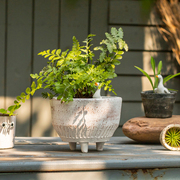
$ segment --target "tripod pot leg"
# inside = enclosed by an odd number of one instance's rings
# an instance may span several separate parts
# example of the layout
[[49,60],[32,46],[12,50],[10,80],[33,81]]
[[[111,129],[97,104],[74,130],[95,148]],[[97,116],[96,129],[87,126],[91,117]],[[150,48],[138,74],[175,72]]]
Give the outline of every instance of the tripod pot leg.
[[76,150],[76,144],[78,143],[74,142],[69,142],[69,146],[71,150]]
[[88,142],[80,142],[81,150],[82,152],[87,153],[88,151]]
[[97,141],[96,146],[97,151],[103,151],[104,142],[98,142]]

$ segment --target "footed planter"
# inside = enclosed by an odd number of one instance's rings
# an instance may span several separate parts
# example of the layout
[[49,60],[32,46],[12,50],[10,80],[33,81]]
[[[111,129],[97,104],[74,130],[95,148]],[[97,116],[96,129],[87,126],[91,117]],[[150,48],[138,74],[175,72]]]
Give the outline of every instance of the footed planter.
[[0,149],[13,148],[14,146],[15,133],[16,123],[16,116],[4,116],[0,115]]
[[80,144],[82,152],[88,152],[88,142],[96,142],[96,149],[102,152],[104,143],[110,139],[119,125],[122,101],[122,98],[118,97],[103,97],[101,98],[76,98],[71,102],[67,104],[63,103],[59,100],[57,98],[53,98],[51,101],[52,123],[54,128],[60,137],[64,141],[69,142],[70,149],[75,151],[77,142]]
[[173,106],[175,102],[175,100],[176,92],[172,90],[170,94],[161,93],[163,94],[154,93],[153,91],[143,91],[145,92],[141,92],[141,96],[144,108],[145,114],[146,117],[153,118],[167,118],[172,117],[173,110]]

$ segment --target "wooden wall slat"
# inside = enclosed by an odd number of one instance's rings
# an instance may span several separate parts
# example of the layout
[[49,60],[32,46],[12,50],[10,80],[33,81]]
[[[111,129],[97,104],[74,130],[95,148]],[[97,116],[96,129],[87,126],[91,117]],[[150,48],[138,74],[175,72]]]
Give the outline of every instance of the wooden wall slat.
[[162,72],[161,74],[165,75],[174,74],[178,72],[180,72],[180,66],[178,65],[176,60],[172,58],[172,53],[170,52],[160,52],[152,51],[154,52],[139,51],[141,52],[135,51],[124,52],[123,59],[119,61],[122,63],[120,65],[116,67],[116,72],[117,74],[126,75],[134,74],[135,75],[142,75],[142,73],[133,66],[137,66],[141,68],[146,71],[149,75],[153,75],[153,71],[151,67],[151,56],[154,57],[154,58],[156,62],[156,66],[158,65],[159,61],[162,61],[163,65]]
[[[90,32],[91,34],[95,34],[97,36],[93,37],[92,45],[93,43],[93,48],[97,46],[99,46],[100,42],[105,38],[105,32],[109,31],[108,30],[107,24],[108,22],[108,14],[107,16],[108,8],[108,0],[104,0],[102,4],[102,0],[91,0],[91,4],[90,21]],[[94,59],[95,60],[100,57],[99,56],[100,51],[94,51],[95,56]],[[101,95],[105,95],[105,92],[102,88]],[[99,8],[100,7],[102,8]]]
[[[6,101],[7,106],[12,105],[15,97],[25,90],[30,84],[30,79],[29,75],[31,71],[31,36],[32,14],[32,0],[8,0],[8,22],[7,35],[8,33],[7,42],[7,83],[6,81],[7,87],[7,93],[6,91],[7,97]],[[28,101],[18,110],[17,123],[17,136],[27,136],[29,131],[29,127],[30,107],[30,101]]]
[[[141,99],[140,92],[143,91],[148,90],[152,90],[151,84],[150,83],[148,79],[144,76],[135,76],[131,75],[133,76],[119,76],[112,80],[112,84],[114,89],[117,94],[117,96],[119,96],[123,98],[123,101],[141,101]],[[173,79],[168,81],[166,85],[167,88],[179,90],[180,78],[175,78]],[[180,93],[177,93],[176,100],[179,101],[180,101]],[[113,96],[115,95],[111,92],[107,92],[108,95]]]
[[5,67],[6,69],[5,64],[5,28],[6,24],[5,26],[6,12],[6,7],[5,0],[0,0],[0,33],[1,31],[0,36],[0,50],[1,48],[0,55],[0,63],[1,61],[0,70],[0,108],[4,108],[4,98],[5,92],[4,94],[5,85],[4,87],[5,79],[4,75],[5,71]]
[[[107,24],[108,22],[108,14],[107,16],[108,8],[108,0],[104,0],[102,4],[102,0],[91,0],[91,4],[90,23],[90,33],[97,35],[93,38],[93,40],[92,44],[95,46],[98,46],[101,41],[105,38],[105,32],[109,31],[108,30]],[[100,7],[102,8],[99,8]]]
[[88,34],[88,24],[89,6],[89,2],[88,0],[84,1],[85,0],[80,0],[72,2],[72,1],[61,0],[61,17],[60,22],[61,20],[60,33],[60,47],[63,51],[67,49],[71,49],[72,45],[72,37],[75,36],[81,44],[86,38]]
[[126,0],[111,0],[110,3],[110,9],[109,20],[110,24],[121,24],[140,25],[161,25],[163,24],[157,11],[156,7],[154,6],[147,11],[147,9],[143,8],[142,3],[142,1]]
[[127,121],[132,118],[142,116],[144,116],[144,112],[142,103],[140,102],[123,102],[122,107],[121,117],[120,122],[120,126],[121,126]]
[[[54,0],[52,4],[52,0],[36,0],[34,6],[34,31],[33,48],[34,46],[33,55],[33,73],[37,73],[45,66],[46,66],[47,59],[45,59],[41,56],[36,55],[40,52],[44,50],[50,49],[51,50],[56,49],[58,48],[59,40],[59,31],[58,33],[59,27],[59,0]],[[40,90],[35,93],[35,94],[32,99],[32,130],[31,134],[33,137],[36,136],[49,136],[53,135],[54,131],[51,124],[51,115],[50,111],[49,100],[47,99],[43,99],[41,96],[41,92],[44,92]]]
[[[124,39],[129,46],[129,49],[132,50],[152,50],[156,51],[165,50],[170,50],[170,49],[169,45],[165,42],[158,30],[157,27],[151,27],[133,26],[127,26],[122,25],[118,26],[113,26],[117,28],[122,27],[122,28],[124,32]],[[109,26],[109,32],[110,30],[112,26]]]

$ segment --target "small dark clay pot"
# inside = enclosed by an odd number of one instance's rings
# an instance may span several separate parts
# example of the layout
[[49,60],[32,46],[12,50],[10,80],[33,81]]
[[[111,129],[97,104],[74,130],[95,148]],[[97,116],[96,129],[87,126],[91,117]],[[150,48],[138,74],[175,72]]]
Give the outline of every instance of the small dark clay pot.
[[162,93],[162,94],[155,93],[152,91],[143,91],[142,93],[141,91],[141,96],[144,108],[145,114],[146,117],[153,118],[167,118],[172,117],[173,107],[173,106],[175,102],[175,97],[177,92],[173,91],[172,90],[170,94],[166,94]]

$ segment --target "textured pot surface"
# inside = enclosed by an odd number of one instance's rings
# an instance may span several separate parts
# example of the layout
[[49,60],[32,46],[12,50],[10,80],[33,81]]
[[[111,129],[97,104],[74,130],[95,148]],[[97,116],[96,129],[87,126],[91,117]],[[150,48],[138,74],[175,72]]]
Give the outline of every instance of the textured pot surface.
[[168,118],[172,116],[173,108],[173,104],[174,106],[175,100],[176,92],[172,91],[171,92],[170,94],[161,94],[155,93],[152,91],[143,91],[145,92],[141,92],[141,96],[144,108],[145,114],[146,117],[153,118]]
[[72,142],[103,142],[108,141],[115,131],[119,125],[120,117],[121,110],[122,98],[118,97],[103,97],[101,98],[74,98],[74,101],[70,102],[67,104],[63,103],[55,98],[51,99],[52,122],[53,126],[60,137],[63,141]]
[[14,147],[15,130],[16,126],[16,116],[0,116],[0,149],[10,148]]

